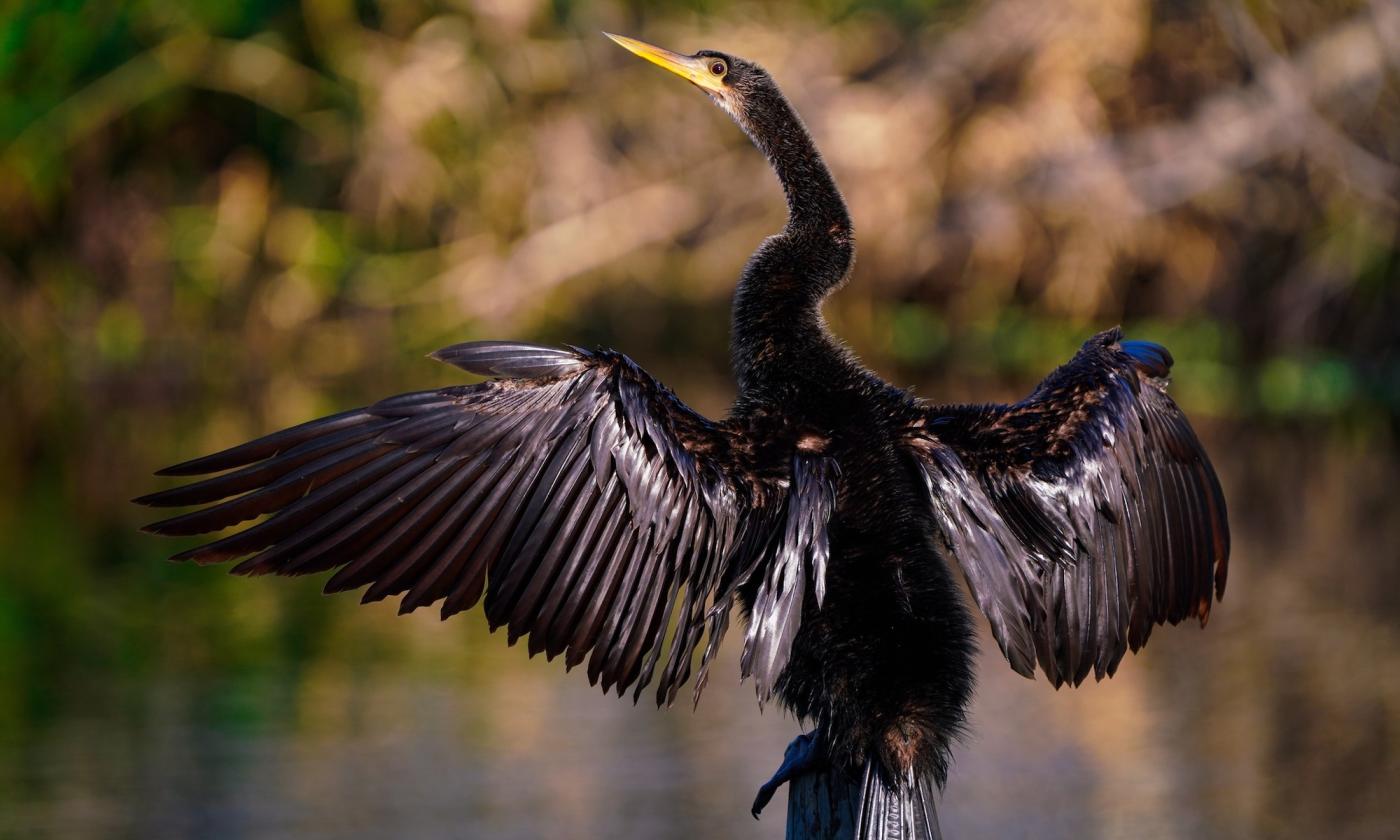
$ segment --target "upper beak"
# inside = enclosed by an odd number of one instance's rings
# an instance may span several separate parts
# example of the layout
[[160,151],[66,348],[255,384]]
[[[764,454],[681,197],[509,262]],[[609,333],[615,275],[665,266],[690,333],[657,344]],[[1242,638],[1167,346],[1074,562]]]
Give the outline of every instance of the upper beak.
[[710,73],[705,60],[692,56],[683,55],[631,38],[604,32],[605,35],[629,51],[688,80],[702,89],[713,92],[723,91],[723,79]]

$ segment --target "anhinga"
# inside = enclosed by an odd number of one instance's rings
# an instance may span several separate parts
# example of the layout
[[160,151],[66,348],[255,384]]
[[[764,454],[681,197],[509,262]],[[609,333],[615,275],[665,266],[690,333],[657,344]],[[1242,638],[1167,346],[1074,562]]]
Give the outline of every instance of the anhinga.
[[1116,328],[1096,335],[1022,401],[1009,405],[945,406],[918,400],[864,368],[826,329],[820,305],[850,274],[855,250],[847,207],[806,128],[767,72],[751,62],[709,50],[686,56],[613,35],[623,47],[689,80],[729,113],[771,163],[788,198],[787,226],[763,242],[744,268],[734,299],[731,348],[739,395],[726,421],[702,418],[622,354],[510,342],[471,342],[432,355],[489,381],[403,395],[298,426],[160,471],[164,475],[221,474],[137,500],[155,506],[204,506],[147,527],[158,535],[205,535],[267,514],[253,526],[175,556],[203,564],[243,558],[234,573],[299,575],[333,570],[327,593],[366,587],[364,602],[402,594],[401,613],[441,601],[444,618],[484,600],[489,624],[570,667],[585,665],[590,681],[635,697],[655,681],[657,703],[670,703],[690,674],[702,639],[696,699],[737,597],[749,619],[740,665],[764,700],[773,695],[816,730],[794,742],[782,769],[761,791],[755,815],[779,783],[819,766],[861,778],[860,823],[871,837],[891,818],[905,822],[903,837],[936,832],[931,785],[942,784],[973,686],[974,631],[950,565],[955,558],[1012,669],[1030,678],[1037,663],[1054,686],[1113,674],[1126,650],[1142,647],[1155,624],[1205,618],[1225,584],[1229,542],[1225,504],[1216,476],[1191,427],[1165,391],[1172,358],[1158,344],[1125,340]]

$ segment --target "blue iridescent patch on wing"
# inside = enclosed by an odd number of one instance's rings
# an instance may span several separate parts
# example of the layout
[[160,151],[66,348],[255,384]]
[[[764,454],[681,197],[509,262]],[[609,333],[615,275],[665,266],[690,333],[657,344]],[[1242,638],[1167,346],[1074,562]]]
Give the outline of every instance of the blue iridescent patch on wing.
[[1153,377],[1166,377],[1169,373],[1174,361],[1168,350],[1163,346],[1152,342],[1135,340],[1122,340],[1119,345],[1122,351],[1133,357],[1144,371]]

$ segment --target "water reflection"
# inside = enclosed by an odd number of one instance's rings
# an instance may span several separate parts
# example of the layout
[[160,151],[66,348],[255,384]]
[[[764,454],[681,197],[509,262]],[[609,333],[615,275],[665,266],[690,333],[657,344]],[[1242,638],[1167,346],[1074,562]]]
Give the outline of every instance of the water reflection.
[[[19,837],[780,837],[782,798],[760,824],[746,815],[752,792],[775,764],[797,724],[773,710],[758,714],[749,688],[723,678],[736,673],[733,645],[698,711],[659,711],[601,696],[582,679],[485,636],[479,615],[444,624],[427,615],[394,620],[391,608],[360,608],[335,602],[306,644],[318,654],[287,668],[165,673],[151,679],[119,678],[77,663],[51,692],[45,722],[13,734],[0,747],[0,835]],[[1231,439],[1217,430],[1212,449],[1220,453],[1237,536],[1229,593],[1205,634],[1191,627],[1165,630],[1111,682],[1057,693],[1013,675],[986,644],[971,737],[960,752],[941,809],[949,837],[1128,838],[1391,836],[1400,812],[1400,631],[1394,617],[1396,523],[1385,515],[1393,465],[1341,445],[1308,448],[1306,437]],[[281,581],[243,583],[250,598]]]

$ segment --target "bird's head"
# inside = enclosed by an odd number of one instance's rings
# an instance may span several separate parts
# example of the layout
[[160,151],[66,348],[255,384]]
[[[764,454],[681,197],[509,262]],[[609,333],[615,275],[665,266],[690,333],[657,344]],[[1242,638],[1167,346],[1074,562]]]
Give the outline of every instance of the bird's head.
[[628,37],[604,33],[611,39],[629,51],[680,76],[705,92],[747,130],[750,126],[750,106],[766,92],[776,90],[772,79],[761,66],[743,59],[713,50],[702,50],[691,55],[680,54]]
[[806,227],[831,240],[830,275],[821,290],[823,294],[844,280],[854,254],[850,236],[850,219],[843,199],[804,124],[767,71],[753,62],[712,50],[702,50],[691,55],[681,54],[626,37],[603,33],[625,49],[677,75],[704,91],[734,119],[768,160],[783,187],[789,206],[788,230]]

